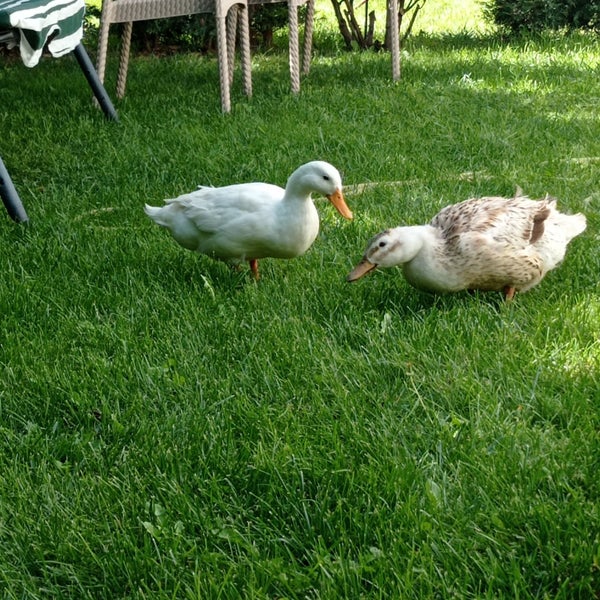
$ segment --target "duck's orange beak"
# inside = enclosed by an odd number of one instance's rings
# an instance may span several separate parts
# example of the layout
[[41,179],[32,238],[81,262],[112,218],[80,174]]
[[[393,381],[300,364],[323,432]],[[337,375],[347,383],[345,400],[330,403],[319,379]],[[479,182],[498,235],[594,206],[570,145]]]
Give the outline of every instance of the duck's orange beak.
[[375,264],[370,262],[367,258],[363,258],[356,266],[347,276],[346,279],[349,283],[357,280],[376,268],[378,266]]
[[326,196],[340,214],[342,216],[347,219],[351,220],[353,217],[353,215],[346,203],[341,190],[338,189],[332,194]]

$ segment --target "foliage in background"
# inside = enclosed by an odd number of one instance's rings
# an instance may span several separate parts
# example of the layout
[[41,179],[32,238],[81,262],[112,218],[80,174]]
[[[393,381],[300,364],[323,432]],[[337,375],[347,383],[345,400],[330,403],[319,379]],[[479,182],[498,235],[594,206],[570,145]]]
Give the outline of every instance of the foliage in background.
[[546,29],[575,29],[579,28],[596,29],[600,28],[600,0],[487,0],[484,11],[486,17],[496,24],[509,30],[514,33],[525,31],[534,32]]
[[[146,51],[167,50],[200,51],[204,52],[216,50],[216,28],[213,14],[195,14],[187,16],[137,22],[133,24],[133,42],[141,49]],[[375,0],[356,3],[352,0],[331,0],[331,4],[345,48],[350,51],[354,48],[364,50],[372,48],[377,50],[390,48],[388,16],[385,3]],[[274,32],[287,26],[288,22],[288,6],[284,1],[279,3],[251,5],[249,9],[251,42],[254,47],[268,48],[272,46]],[[426,0],[398,0],[398,18],[401,35],[400,44],[411,34],[417,16],[425,4]],[[98,29],[101,10],[101,3],[97,0],[86,0],[87,10],[86,16],[88,29],[93,30]],[[378,39],[376,29],[377,11],[384,13],[381,22],[385,23],[383,39]],[[307,7],[304,5],[299,8],[299,21],[304,22]]]
[[[383,42],[375,38],[376,11],[370,8],[368,0],[361,1],[356,6],[354,0],[331,0],[338,24],[346,49],[351,50],[355,47],[364,50],[371,48],[378,50],[383,48],[390,50],[390,31],[388,10],[385,10],[385,38]],[[411,31],[417,15],[427,0],[398,0],[398,15],[399,27],[401,31],[405,16],[410,14],[410,21],[401,36],[401,41],[407,38]],[[358,13],[359,9],[363,9],[362,26],[358,21],[362,18]]]
[[[191,15],[187,16],[134,23],[133,38],[138,45],[148,51],[168,47],[184,50],[208,52],[216,50],[216,26],[213,13]],[[252,5],[249,9],[251,42],[254,47],[270,48],[272,44],[274,31],[287,26],[288,18],[288,7],[286,3]],[[301,23],[306,11],[306,6],[300,8],[299,18]]]
[[207,13],[147,21],[134,22],[132,34],[132,40],[139,48],[148,51],[164,50],[169,48],[186,51],[198,51],[205,52],[214,50],[216,46],[216,27],[214,15]]
[[[135,45],[144,51],[158,51],[162,52],[170,50],[181,51],[212,52],[216,50],[216,26],[213,13],[205,13],[169,18],[134,22],[132,40]],[[251,44],[255,47],[270,48],[272,44],[274,31],[286,26],[288,21],[288,7],[286,2],[281,3],[253,5],[249,7]],[[87,0],[86,5],[86,18],[88,31],[98,30],[101,13],[101,4],[95,0]],[[299,11],[299,18],[302,23],[306,12],[306,6],[302,6]],[[119,32],[119,26],[115,26],[113,30]]]

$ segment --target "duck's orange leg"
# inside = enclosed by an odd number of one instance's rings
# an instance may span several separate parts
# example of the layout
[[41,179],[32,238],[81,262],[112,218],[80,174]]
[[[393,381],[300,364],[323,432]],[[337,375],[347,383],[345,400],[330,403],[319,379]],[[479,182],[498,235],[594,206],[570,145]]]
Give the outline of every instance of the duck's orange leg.
[[254,276],[255,280],[259,280],[258,261],[257,259],[250,259],[249,262],[251,270]]
[[513,300],[515,293],[516,292],[515,287],[506,285],[503,290],[505,297],[505,301],[509,302]]

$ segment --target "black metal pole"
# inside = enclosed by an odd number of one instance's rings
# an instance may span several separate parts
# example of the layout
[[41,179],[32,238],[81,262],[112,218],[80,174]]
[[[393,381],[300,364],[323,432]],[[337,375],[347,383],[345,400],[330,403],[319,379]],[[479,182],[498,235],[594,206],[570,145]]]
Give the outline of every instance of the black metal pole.
[[21,201],[8,172],[0,156],[0,195],[5,206],[11,218],[18,222],[24,222],[28,221],[28,217]]
[[97,73],[91,62],[82,42],[74,49],[74,54],[91,88],[106,117],[111,120],[118,121],[118,115],[103,85],[100,81]]

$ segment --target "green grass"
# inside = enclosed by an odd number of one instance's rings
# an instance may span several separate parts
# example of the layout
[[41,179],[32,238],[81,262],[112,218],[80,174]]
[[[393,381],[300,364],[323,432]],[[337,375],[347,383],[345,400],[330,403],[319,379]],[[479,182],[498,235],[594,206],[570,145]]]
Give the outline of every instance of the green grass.
[[[0,592],[2,599],[425,598],[590,599],[600,594],[600,388],[599,211],[600,114],[599,51],[596,38],[584,34],[508,42],[460,28],[449,36],[426,31],[407,44],[402,82],[392,84],[389,55],[332,53],[317,36],[317,56],[297,98],[289,95],[285,53],[253,56],[254,98],[246,101],[236,78],[232,115],[220,114],[216,60],[192,56],[134,58],[118,125],[104,122],[73,59],[45,60],[32,71],[4,58],[0,72],[1,151],[32,221],[19,227],[0,214]],[[532,196],[555,195],[566,212],[585,211],[589,229],[571,244],[563,265],[507,307],[496,294],[429,296],[408,287],[397,270],[376,273],[350,286],[343,280],[371,235],[390,225],[426,222],[441,206],[480,194],[511,194],[517,184]],[[345,222],[321,199],[322,232],[309,253],[292,261],[263,260],[261,281],[183,250],[143,215],[142,206],[202,185],[261,180],[282,184],[298,164],[317,158],[327,159],[341,169],[355,221]],[[113,51],[108,89],[113,91],[116,55]]]

